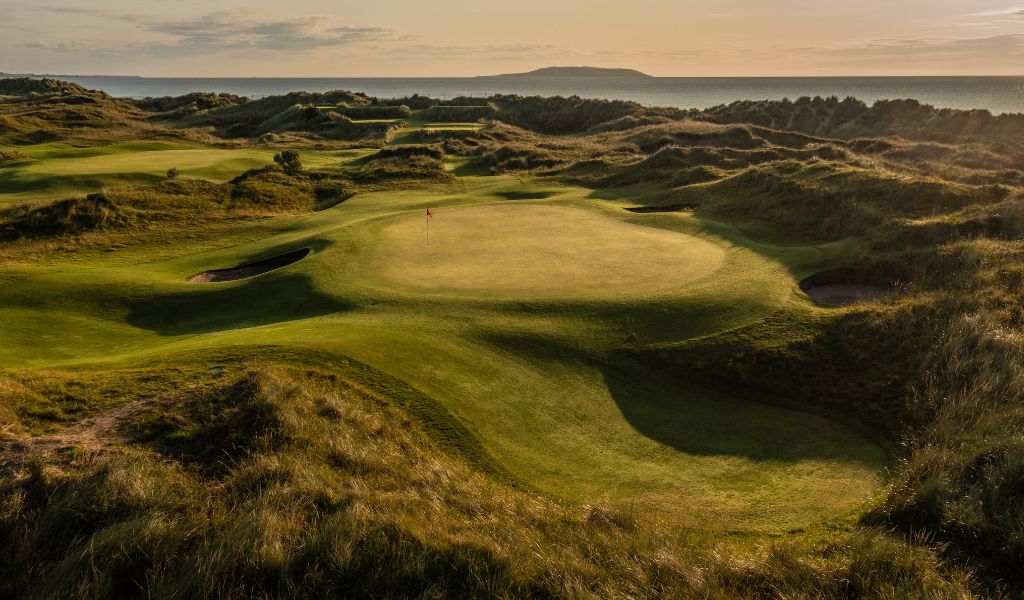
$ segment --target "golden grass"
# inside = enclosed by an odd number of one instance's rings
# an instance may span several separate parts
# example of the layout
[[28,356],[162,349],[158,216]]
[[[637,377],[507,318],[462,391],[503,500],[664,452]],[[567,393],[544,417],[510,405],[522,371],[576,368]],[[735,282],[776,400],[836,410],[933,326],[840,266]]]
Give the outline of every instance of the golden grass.
[[[936,557],[880,534],[836,535],[813,542],[768,543],[752,546],[698,535],[672,536],[626,511],[603,505],[566,506],[529,492],[501,485],[437,449],[403,412],[339,370],[264,363],[230,364],[220,380],[204,386],[189,386],[185,396],[156,397],[150,410],[135,417],[125,430],[131,441],[123,450],[99,456],[84,448],[66,450],[0,473],[0,534],[10,541],[0,591],[28,598],[67,597],[387,597],[716,598],[900,596],[920,590],[933,598],[967,597],[967,576],[955,570],[939,578]],[[181,456],[179,448],[202,452]]]

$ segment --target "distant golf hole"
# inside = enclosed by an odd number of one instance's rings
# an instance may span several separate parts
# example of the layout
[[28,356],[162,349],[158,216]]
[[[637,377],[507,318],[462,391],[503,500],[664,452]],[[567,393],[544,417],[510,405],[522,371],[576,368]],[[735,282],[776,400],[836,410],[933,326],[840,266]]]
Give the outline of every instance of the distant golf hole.
[[308,247],[260,261],[226,269],[204,271],[193,276],[188,280],[193,283],[204,283],[232,281],[251,277],[282,268],[295,263],[309,255],[311,251]]
[[840,269],[818,273],[799,282],[800,289],[813,301],[822,305],[835,307],[852,305],[877,299],[887,295],[894,289],[894,282],[883,276],[855,269]]

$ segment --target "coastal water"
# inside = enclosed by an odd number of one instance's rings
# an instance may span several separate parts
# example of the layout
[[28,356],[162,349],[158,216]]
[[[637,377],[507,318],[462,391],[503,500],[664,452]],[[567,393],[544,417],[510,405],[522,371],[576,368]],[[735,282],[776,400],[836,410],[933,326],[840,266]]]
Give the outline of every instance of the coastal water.
[[740,78],[519,77],[441,78],[148,78],[91,76],[63,78],[93,89],[99,89],[116,96],[137,97],[179,95],[191,92],[225,92],[254,97],[283,94],[294,91],[320,92],[341,89],[363,92],[376,97],[391,98],[417,94],[448,99],[459,95],[484,96],[497,93],[550,96],[576,95],[587,98],[632,100],[645,105],[684,108],[705,108],[738,100],[795,99],[801,96],[853,96],[871,104],[880,99],[912,98],[941,108],[986,109],[994,113],[1024,113],[1024,77],[840,77]]

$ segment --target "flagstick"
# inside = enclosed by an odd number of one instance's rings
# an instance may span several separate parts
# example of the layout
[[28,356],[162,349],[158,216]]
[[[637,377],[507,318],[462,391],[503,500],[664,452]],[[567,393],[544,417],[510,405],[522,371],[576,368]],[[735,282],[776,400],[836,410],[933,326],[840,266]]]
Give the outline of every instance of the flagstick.
[[429,235],[429,226],[431,218],[429,215],[429,209],[428,211],[428,215],[424,218],[426,218],[426,245],[430,246]]

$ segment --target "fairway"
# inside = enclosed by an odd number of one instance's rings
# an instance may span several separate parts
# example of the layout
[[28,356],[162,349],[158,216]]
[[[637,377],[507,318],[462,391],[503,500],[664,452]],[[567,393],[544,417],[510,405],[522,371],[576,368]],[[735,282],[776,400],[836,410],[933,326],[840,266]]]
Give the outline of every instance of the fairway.
[[166,178],[167,170],[177,168],[182,176],[218,182],[227,181],[245,170],[265,165],[272,158],[273,152],[250,149],[232,149],[198,148],[165,143],[126,143],[100,147],[66,149],[41,146],[23,152],[32,159],[0,170],[0,202],[23,202],[86,193],[108,185],[141,184],[158,182]]
[[428,224],[421,215],[403,215],[381,229],[381,235],[370,254],[368,270],[378,271],[391,284],[433,292],[510,297],[584,297],[634,295],[663,293],[714,273],[723,263],[726,254],[720,246],[693,236],[660,229],[629,224],[577,208],[545,206],[488,205],[435,211]]
[[[140,142],[91,147],[69,148],[59,144],[46,144],[18,149],[30,159],[0,169],[0,207],[4,203],[32,202],[93,192],[105,186],[149,184],[165,180],[169,169],[177,168],[181,177],[223,183],[250,169],[261,167],[272,161],[274,151],[248,148],[210,148],[163,142]],[[351,160],[366,154],[369,150],[350,150],[314,152],[305,157],[308,164],[314,166],[335,167],[341,161]]]

